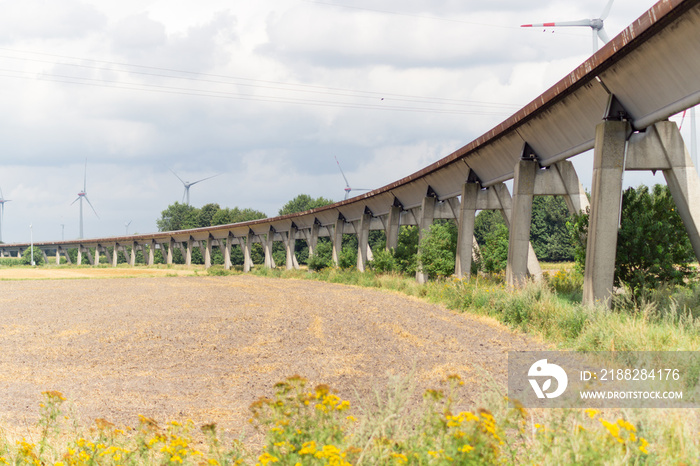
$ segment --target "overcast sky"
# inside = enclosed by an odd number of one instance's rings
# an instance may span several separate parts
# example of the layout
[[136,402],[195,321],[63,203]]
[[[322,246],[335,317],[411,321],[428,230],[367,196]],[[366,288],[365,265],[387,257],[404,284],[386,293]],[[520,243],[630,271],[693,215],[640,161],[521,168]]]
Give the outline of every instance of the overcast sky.
[[[224,207],[256,208],[272,217],[287,200],[301,193],[342,200],[345,184],[335,160],[337,156],[353,188],[377,188],[414,172],[461,147],[492,128],[574,69],[592,53],[590,30],[569,28],[562,30],[522,29],[519,24],[598,17],[606,0],[556,0],[529,2],[510,0],[331,0],[181,1],[149,0],[91,1],[69,0],[0,1],[0,187],[7,200],[2,228],[4,242],[28,242],[31,222],[35,241],[61,240],[63,224],[65,239],[78,238],[79,204],[71,204],[83,187],[83,170],[87,159],[87,194],[100,218],[85,205],[85,237],[123,235],[130,220],[129,233],[157,231],[155,221],[169,204],[182,200],[183,186],[170,169],[188,182],[220,174],[191,188],[191,203],[197,207],[214,201]],[[655,3],[651,0],[616,0],[605,28],[611,38]],[[584,186],[590,187],[590,167],[577,161]]]

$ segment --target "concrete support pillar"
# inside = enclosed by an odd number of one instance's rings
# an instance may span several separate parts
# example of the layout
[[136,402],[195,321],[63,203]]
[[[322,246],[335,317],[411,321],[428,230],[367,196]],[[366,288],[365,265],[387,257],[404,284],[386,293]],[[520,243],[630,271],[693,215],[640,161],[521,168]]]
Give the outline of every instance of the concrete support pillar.
[[335,267],[339,267],[339,256],[342,249],[342,241],[345,223],[345,218],[338,218],[335,223],[332,236],[332,257]]
[[207,269],[211,267],[212,263],[212,249],[214,240],[212,236],[210,235],[208,239],[206,241],[206,246],[204,251],[204,255],[205,269]]
[[564,198],[570,213],[575,214],[586,211],[590,206],[589,201],[584,189],[579,180],[572,163],[568,161],[564,161],[555,164],[550,168],[557,171],[561,179],[566,191]]
[[132,242],[131,247],[131,249],[129,257],[129,264],[131,267],[135,267],[136,263],[136,252],[138,245],[136,242]]
[[622,191],[622,176],[624,169],[626,140],[631,131],[630,123],[623,121],[603,121],[596,128],[591,204],[589,220],[583,295],[583,303],[589,305],[601,302],[608,304],[613,290],[616,250]]
[[60,265],[60,248],[56,248],[55,259],[55,261],[56,265]]
[[358,243],[357,266],[358,271],[364,272],[366,268],[366,264],[368,260],[369,242],[368,244],[370,225],[373,216],[369,212],[365,212],[357,223],[357,229],[356,227]]
[[111,261],[112,267],[117,267],[118,263],[118,247],[119,247],[118,243],[114,243]]
[[67,250],[61,248],[61,250],[64,255],[66,259],[66,263],[68,264],[72,264],[72,262],[69,254]]
[[[99,244],[95,246],[95,252],[94,257],[91,261],[92,265],[97,267],[100,263],[100,248],[101,246]],[[88,249],[88,255],[90,255],[89,248]]]
[[539,166],[537,160],[521,160],[516,165],[514,178],[511,219],[509,231],[509,244],[508,259],[506,271],[506,283],[510,286],[520,286],[527,280],[528,266],[528,258],[530,243],[529,239],[532,213],[532,205],[534,196],[535,180]]
[[230,270],[232,267],[231,256],[231,252],[233,236],[230,232],[225,242],[225,247],[222,252],[224,256],[224,266],[225,270]]
[[78,246],[77,251],[77,261],[76,261],[78,266],[82,265],[82,246]]
[[390,251],[397,248],[399,235],[400,223],[400,218],[402,210],[401,206],[392,206],[387,217],[386,226],[386,250]]
[[[422,202],[420,216],[418,220],[419,237],[418,256],[419,258],[421,254],[421,250],[420,243],[429,231],[434,219],[434,215],[436,198],[432,196],[426,196]],[[416,273],[416,279],[418,283],[426,283],[428,280],[428,275],[422,271],[420,261]]]
[[275,234],[274,230],[270,229],[266,236],[266,238],[263,243],[264,257],[264,266],[267,268],[275,268],[276,265],[272,256],[272,250],[274,238],[274,234]]
[[677,208],[678,213],[683,221],[696,257],[700,262],[700,181],[695,168],[676,124],[668,121],[656,123],[655,129],[671,168],[662,171]]
[[298,231],[296,226],[292,225],[287,235],[286,245],[286,269],[289,270],[294,269],[298,269],[299,265],[295,254],[295,250],[297,231]]
[[470,278],[471,274],[471,267],[474,244],[474,228],[478,194],[481,186],[477,183],[465,183],[462,188],[461,200],[458,219],[458,234],[455,269],[455,275],[459,278]]
[[149,246],[148,261],[148,265],[152,267],[155,263],[155,256],[156,242],[155,240],[151,240]]
[[167,266],[168,265],[172,265],[173,263],[173,253],[175,246],[175,242],[173,238],[169,238],[168,243],[166,261]]
[[320,225],[316,222],[314,222],[311,227],[308,238],[307,243],[309,250],[309,257],[314,256],[318,242],[318,240]]
[[244,272],[248,272],[252,269],[251,249],[253,232],[249,230],[247,234],[245,242],[243,246],[244,262]]
[[185,260],[185,265],[187,266],[191,266],[192,262],[192,250],[194,245],[194,241],[192,237],[191,237],[186,241]]
[[[492,190],[498,201],[498,205],[500,206],[502,216],[506,225],[510,231],[511,226],[512,206],[512,200],[506,185],[503,182],[490,187],[489,190]],[[530,276],[537,280],[541,279],[542,273],[540,266],[531,243],[528,247],[527,264],[527,269]]]
[[45,265],[46,264],[48,264],[48,257],[45,250],[41,249],[43,250],[41,250]]

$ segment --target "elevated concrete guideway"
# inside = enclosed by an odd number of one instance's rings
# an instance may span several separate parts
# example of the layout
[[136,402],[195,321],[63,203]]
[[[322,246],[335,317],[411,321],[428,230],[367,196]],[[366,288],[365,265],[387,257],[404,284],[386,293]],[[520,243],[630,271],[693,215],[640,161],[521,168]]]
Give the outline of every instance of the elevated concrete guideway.
[[[446,157],[409,176],[381,188],[332,205],[302,213],[237,224],[182,231],[86,240],[36,243],[36,247],[59,254],[70,248],[78,248],[80,262],[84,253],[92,263],[98,263],[108,247],[129,248],[132,263],[136,247],[143,248],[152,263],[154,249],[168,245],[167,261],[171,261],[173,247],[182,247],[188,259],[194,246],[200,246],[208,266],[211,261],[211,247],[220,247],[230,268],[230,246],[240,244],[246,258],[245,270],[250,269],[250,244],[260,241],[266,252],[265,266],[273,267],[270,243],[282,240],[288,251],[287,267],[297,267],[292,252],[295,239],[305,239],[314,250],[318,237],[331,237],[336,262],[343,232],[359,235],[358,269],[364,270],[365,261],[371,259],[366,231],[379,229],[387,231],[387,246],[395,245],[399,225],[419,225],[422,231],[438,218],[457,219],[460,231],[456,275],[469,276],[473,235],[473,216],[476,210],[500,209],[511,231],[507,277],[512,286],[541,272],[528,238],[532,197],[536,195],[563,195],[571,211],[586,209],[588,202],[572,165],[566,159],[593,148],[595,161],[587,269],[584,300],[589,303],[606,300],[612,289],[610,257],[613,265],[617,227],[611,219],[618,215],[621,186],[612,181],[626,169],[663,170],[700,259],[700,182],[686,167],[692,166],[676,126],[666,121],[670,116],[700,103],[700,0],[662,0],[565,78],[495,128]],[[0,254],[20,254],[29,244],[0,244]],[[513,198],[502,182],[515,178]],[[91,257],[90,247],[95,249],[97,257]],[[417,278],[424,281],[425,276],[419,271]],[[116,255],[106,259],[115,263]]]

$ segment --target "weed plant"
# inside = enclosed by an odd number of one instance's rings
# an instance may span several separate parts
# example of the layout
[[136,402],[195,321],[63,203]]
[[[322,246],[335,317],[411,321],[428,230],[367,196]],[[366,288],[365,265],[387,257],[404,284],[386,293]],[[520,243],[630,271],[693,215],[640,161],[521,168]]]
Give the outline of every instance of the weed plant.
[[260,398],[251,405],[251,423],[265,434],[262,445],[245,445],[241,440],[227,441],[221,439],[214,424],[195,426],[192,421],[172,421],[162,425],[153,419],[140,415],[137,427],[119,427],[104,419],[98,419],[86,430],[63,414],[64,395],[55,391],[43,392],[36,439],[29,436],[14,441],[0,435],[0,464],[25,465],[252,465],[419,465],[620,464],[691,464],[698,456],[698,419],[693,411],[666,411],[664,416],[654,416],[650,410],[529,410],[491,390],[476,409],[459,411],[455,388],[463,383],[458,375],[450,375],[438,389],[429,389],[422,395],[423,405],[410,404],[413,397],[411,378],[396,379],[385,391],[365,407],[354,406],[334,393],[330,387],[323,385],[310,388],[303,377],[293,376],[277,384],[273,398]]

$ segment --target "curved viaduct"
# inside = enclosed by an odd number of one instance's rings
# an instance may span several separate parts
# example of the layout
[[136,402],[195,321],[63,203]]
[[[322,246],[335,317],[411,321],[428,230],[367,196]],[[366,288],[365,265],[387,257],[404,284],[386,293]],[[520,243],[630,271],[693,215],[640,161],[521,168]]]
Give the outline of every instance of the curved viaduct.
[[[118,237],[35,243],[43,252],[55,251],[57,259],[70,248],[78,248],[78,262],[85,253],[92,264],[99,264],[108,247],[115,248],[107,260],[116,265],[117,250],[129,251],[130,263],[135,261],[134,250],[142,247],[148,262],[152,263],[154,250],[168,244],[166,258],[170,264],[174,247],[182,247],[188,263],[194,246],[202,249],[207,267],[211,264],[211,247],[220,247],[224,253],[225,267],[231,268],[230,247],[239,244],[244,252],[246,272],[251,269],[250,248],[256,241],[264,246],[266,267],[273,267],[272,242],[281,241],[286,245],[288,269],[297,266],[293,252],[296,238],[306,239],[312,255],[319,237],[331,237],[336,265],[343,234],[358,235],[358,269],[363,271],[372,251],[368,247],[369,230],[386,230],[388,249],[397,245],[399,225],[419,225],[420,235],[438,218],[456,219],[460,228],[455,274],[469,277],[475,211],[493,208],[502,212],[510,231],[507,278],[510,286],[541,273],[529,239],[533,195],[563,195],[570,210],[577,211],[590,206],[571,163],[566,159],[594,148],[594,162],[584,292],[584,303],[607,302],[612,289],[623,174],[624,170],[662,170],[691,239],[696,256],[700,259],[700,182],[676,125],[668,121],[668,117],[700,103],[700,0],[662,0],[562,80],[492,130],[444,158],[407,177],[357,197],[301,213],[248,222],[197,229]],[[0,254],[21,254],[30,244],[0,244]],[[512,196],[503,182],[514,179]],[[427,278],[419,271],[417,277],[420,282]]]

